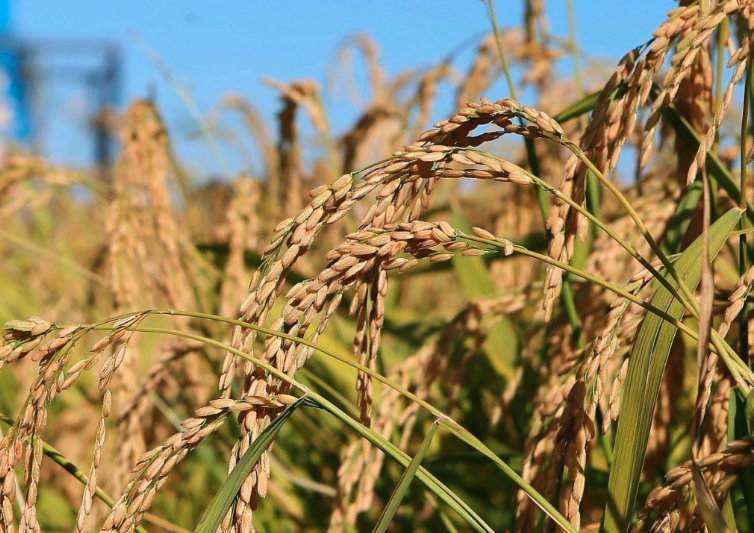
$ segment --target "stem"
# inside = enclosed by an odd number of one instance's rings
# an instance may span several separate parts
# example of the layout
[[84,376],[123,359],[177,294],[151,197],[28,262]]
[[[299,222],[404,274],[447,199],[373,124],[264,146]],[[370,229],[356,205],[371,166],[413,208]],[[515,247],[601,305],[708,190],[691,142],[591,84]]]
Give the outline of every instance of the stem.
[[[43,454],[64,469],[85,486],[89,483],[89,478],[73,463],[69,460],[58,450],[43,440],[41,439]],[[173,531],[177,533],[188,533],[188,531],[178,526],[147,513],[144,519],[169,531]],[[95,496],[109,507],[112,508],[116,501],[98,486],[95,490]],[[0,412],[0,421],[10,426],[14,425],[14,420]],[[139,533],[148,533],[142,526],[137,526],[136,529]]]
[[[699,338],[698,331],[691,328],[682,322],[669,315],[661,309],[648,303],[627,291],[586,272],[576,268],[569,264],[558,261],[549,256],[537,253],[517,245],[513,245],[513,251],[539,260],[544,263],[549,264],[609,290],[619,296],[623,297],[660,317],[671,324],[697,342]],[[747,391],[749,390],[749,383],[754,384],[754,375],[748,367],[742,363],[735,352],[719,334],[715,329],[711,331],[711,344],[707,347],[722,359],[732,374],[738,386]],[[500,242],[469,235],[463,235],[461,240],[483,243],[488,246],[502,250],[505,246]]]
[[683,280],[679,277],[672,264],[652,236],[639,216],[622,193],[599,171],[580,148],[571,141],[565,141],[566,145],[570,147],[582,162],[615,197],[633,220],[640,232],[655,254],[663,264],[673,278],[685,299],[679,299],[694,316],[698,318],[699,310],[697,302]]
[[[423,407],[440,420],[444,420],[457,436],[474,447],[485,455],[493,459],[504,472],[544,511],[553,518],[570,533],[577,533],[556,508],[524,481],[521,477],[467,430],[431,405],[403,388],[364,366],[340,356],[316,343],[268,329],[239,321],[201,313],[176,311],[171,309],[154,309],[144,314],[161,314],[191,316],[229,322],[298,342],[335,358],[368,374],[375,379],[392,388]],[[308,396],[326,410],[337,417],[369,441],[383,449],[387,446],[396,455],[407,457],[405,453],[385,440],[379,441],[373,431],[367,428],[339,409],[325,398],[310,390],[302,384],[267,362],[232,347],[220,341],[189,332],[164,328],[136,326],[127,328],[132,331],[169,335],[198,341],[229,352],[255,364]]]
[[[740,151],[740,193],[739,205],[746,206],[746,175],[747,163],[746,158],[747,154],[748,122],[752,89],[751,85],[753,71],[751,57],[748,62],[744,88],[743,109],[741,122]],[[739,327],[739,359],[746,361],[749,352],[748,329],[749,306],[745,303],[738,317]],[[747,235],[744,231],[747,225],[746,218],[742,217],[740,221],[740,228],[742,232],[739,236],[739,275],[743,276],[749,267]]]
[[[566,203],[572,208],[584,216],[597,227],[603,231],[616,242],[644,267],[679,301],[684,304],[687,310],[698,319],[698,312],[694,306],[687,304],[686,300],[679,294],[677,289],[671,285],[669,281],[646,259],[642,256],[628,243],[623,238],[618,235],[596,216],[569,197],[563,194],[560,190],[544,181],[532,174],[527,175],[538,188],[552,194],[560,200]],[[488,157],[496,157],[485,152],[478,151]],[[620,195],[620,193],[616,188],[616,193]],[[695,303],[692,295],[691,300]]]

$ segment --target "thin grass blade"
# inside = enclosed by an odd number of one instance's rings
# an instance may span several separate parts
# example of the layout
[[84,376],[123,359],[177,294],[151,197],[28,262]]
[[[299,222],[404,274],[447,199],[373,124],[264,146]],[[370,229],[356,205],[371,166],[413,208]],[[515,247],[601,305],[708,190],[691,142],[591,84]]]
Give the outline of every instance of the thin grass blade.
[[710,533],[730,533],[721,511],[703,477],[700,468],[696,462],[692,461],[691,469],[693,478],[693,490],[704,521]]
[[441,423],[455,436],[493,461],[493,463],[511,479],[531,498],[534,503],[565,531],[569,533],[577,533],[575,528],[568,521],[550,502],[522,478],[505,462],[474,436],[461,428],[451,420],[443,420]]
[[702,195],[702,180],[696,180],[692,184],[686,191],[683,196],[669,225],[662,244],[663,251],[668,255],[678,252],[679,247],[688,228],[691,218]]
[[380,517],[374,529],[374,533],[384,533],[387,529],[396,513],[401,502],[408,491],[410,483],[412,482],[430,445],[439,426],[439,421],[435,421],[432,425],[420,448],[404,472]]
[[[731,489],[732,508],[734,513],[736,526],[739,531],[750,531],[754,521],[754,471],[750,469],[743,469],[738,474],[737,480]],[[754,425],[754,421],[751,417],[751,401],[754,397],[751,392],[745,400],[737,391],[730,395],[728,407],[728,442],[733,441],[744,436],[751,435],[751,430]]]
[[230,508],[243,483],[259,460],[263,453],[273,441],[283,426],[294,412],[303,405],[316,406],[306,397],[302,397],[279,414],[251,445],[215,495],[196,527],[193,533],[215,533],[225,515]]
[[[416,472],[416,478],[421,482],[435,495],[452,509],[478,533],[494,533],[493,529],[460,497],[430,473],[423,467],[419,466]],[[320,407],[333,415],[402,466],[407,467],[411,462],[409,457],[402,450],[380,435],[362,424],[325,400],[320,398],[316,394],[312,394],[308,397]]]

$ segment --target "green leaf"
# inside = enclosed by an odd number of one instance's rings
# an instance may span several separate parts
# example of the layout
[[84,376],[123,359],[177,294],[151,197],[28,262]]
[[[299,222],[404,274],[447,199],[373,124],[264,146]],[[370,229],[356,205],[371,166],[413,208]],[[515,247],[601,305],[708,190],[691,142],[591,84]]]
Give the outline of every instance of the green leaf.
[[[479,533],[493,533],[492,528],[460,497],[430,473],[423,467],[419,466],[416,472],[416,478],[421,482],[434,494],[451,508],[475,530]],[[336,407],[331,403],[312,392],[310,396],[312,401],[317,403],[319,407],[329,412],[361,436],[386,454],[402,466],[408,467],[411,461],[405,452],[377,433],[365,426]]]
[[693,482],[692,485],[697,502],[697,506],[707,528],[710,533],[731,533],[723,516],[722,512],[718,506],[712,493],[707,485],[705,480],[697,463],[692,461],[691,469]]
[[[669,353],[677,331],[676,327],[654,314],[647,314],[641,325],[630,356],[627,375],[622,394],[621,409],[615,440],[614,460],[612,465],[608,486],[608,497],[602,530],[608,533],[624,533],[628,529],[646,451],[648,437],[660,384]],[[701,276],[701,266],[702,238],[700,237],[682,254],[674,266],[678,274],[692,292],[698,284]],[[730,209],[710,229],[710,257],[714,258],[735,228],[742,214],[739,209]],[[659,282],[654,281],[656,289],[650,303],[676,319],[681,319],[685,309]],[[663,273],[670,282],[675,285],[671,277]]]
[[396,513],[400,504],[408,490],[410,484],[416,474],[438,428],[439,421],[435,421],[432,425],[420,448],[415,456],[404,472],[380,517],[374,529],[374,533],[384,533],[387,529]]
[[494,453],[476,437],[462,428],[456,423],[448,418],[440,422],[455,436],[490,459],[503,473],[517,484],[543,512],[544,512],[561,528],[568,533],[577,533],[573,525],[542,495],[513,470],[509,465]]
[[748,435],[752,435],[752,428],[754,428],[754,389],[749,392],[746,398],[745,405],[745,409],[746,421],[748,429]]
[[[560,123],[579,117],[588,113],[595,108],[599,100],[602,91],[596,91],[585,96],[557,114],[553,116],[553,119]],[[614,89],[610,97],[611,100],[619,97],[625,94],[628,85],[624,83]]]
[[723,502],[723,506],[722,510],[724,518],[728,527],[732,533],[738,533],[738,529],[737,527],[733,504],[734,498],[734,491],[735,487],[732,487],[728,495]]
[[685,192],[668,227],[662,246],[663,251],[668,255],[674,254],[678,251],[689,225],[694,212],[702,195],[702,180],[696,180],[692,184]]
[[[738,471],[738,478],[731,489],[730,497],[736,525],[738,531],[750,531],[751,526],[754,522],[754,472],[751,468]],[[744,399],[742,394],[736,391],[730,395],[728,414],[728,440],[732,441],[751,434],[750,429],[752,421],[749,417],[749,397]]]
[[262,432],[246,452],[217,492],[194,530],[195,533],[215,533],[223,518],[230,508],[243,483],[259,460],[263,453],[273,441],[280,430],[296,409],[304,405],[319,407],[306,397],[302,397],[279,414]]

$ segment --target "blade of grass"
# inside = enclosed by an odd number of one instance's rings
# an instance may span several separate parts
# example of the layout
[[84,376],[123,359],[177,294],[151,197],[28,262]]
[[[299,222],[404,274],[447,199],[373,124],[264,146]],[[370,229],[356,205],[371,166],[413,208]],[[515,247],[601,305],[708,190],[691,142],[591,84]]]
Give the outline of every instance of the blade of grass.
[[668,226],[662,246],[665,253],[672,254],[677,252],[691,220],[692,215],[701,197],[702,189],[702,182],[696,179],[686,191],[683,197],[677,206],[676,211]]
[[[622,406],[615,439],[615,448],[608,486],[608,496],[602,530],[608,533],[624,533],[628,527],[642,469],[652,418],[662,376],[677,328],[651,312],[643,320],[631,354],[621,402]],[[676,271],[690,289],[694,289],[700,281],[701,267],[698,260],[702,251],[702,238],[700,237],[684,252],[675,264]],[[737,209],[732,209],[723,215],[710,229],[710,258],[714,258],[736,226],[743,212]],[[651,300],[653,306],[664,310],[669,315],[680,320],[684,311],[683,305],[671,296],[668,290],[655,281],[656,291]]]
[[531,499],[534,503],[565,531],[569,533],[577,533],[576,530],[558,510],[543,496],[524,480],[493,452],[473,435],[461,427],[451,419],[444,419],[441,422],[452,434],[493,461],[493,463],[519,486]]
[[[420,481],[434,494],[443,501],[479,533],[494,533],[490,526],[460,497],[431,474],[423,467],[419,466],[416,472],[416,478]],[[403,467],[408,468],[411,461],[407,454],[399,448],[372,430],[348,415],[323,398],[311,392],[309,398],[320,405],[320,407],[336,417]]]
[[[250,355],[229,345],[211,338],[185,331],[145,327],[138,325],[130,325],[129,330],[166,335],[195,340],[231,353],[256,365],[306,394],[308,399],[332,414],[398,463],[406,468],[410,462],[410,458],[399,448],[372,430],[348,415],[323,397],[309,390],[303,385],[267,362]],[[423,468],[422,466],[416,476],[426,487],[446,503],[479,533],[495,533],[474,511],[466,502]],[[186,315],[241,325],[255,329],[266,334],[276,335],[313,347],[319,351],[340,360],[338,355],[315,343],[255,325],[224,317],[195,312],[189,312],[167,309],[153,309],[143,313],[142,317],[155,314]],[[438,417],[446,416],[407,390],[362,365],[352,361],[342,360],[400,392],[406,397],[419,404]],[[92,329],[113,329],[100,323]]]
[[[745,468],[738,473],[738,477],[731,490],[732,505],[737,529],[741,531],[750,531],[754,521],[754,505],[750,502],[754,501],[754,471]],[[742,398],[740,393],[736,392],[730,395],[728,413],[728,440],[732,441],[743,436],[750,435],[754,422],[747,415],[748,400],[754,393],[750,393],[746,399]]]
[[215,533],[225,515],[230,508],[243,483],[268,447],[293,413],[300,407],[305,405],[318,407],[305,396],[304,396],[280,413],[251,445],[225,481],[218,490],[196,527],[193,533]]
[[738,530],[735,517],[734,504],[736,500],[734,493],[736,488],[735,484],[730,490],[728,495],[723,502],[722,513],[727,526],[731,531],[733,533],[738,533]]
[[703,519],[710,533],[730,533],[721,511],[703,477],[700,469],[696,461],[692,460],[691,468],[693,479],[693,490]]
[[436,420],[432,425],[420,448],[402,475],[398,483],[382,513],[374,529],[374,533],[385,533],[397,511],[400,504],[408,490],[411,482],[415,476],[439,426],[439,420]]

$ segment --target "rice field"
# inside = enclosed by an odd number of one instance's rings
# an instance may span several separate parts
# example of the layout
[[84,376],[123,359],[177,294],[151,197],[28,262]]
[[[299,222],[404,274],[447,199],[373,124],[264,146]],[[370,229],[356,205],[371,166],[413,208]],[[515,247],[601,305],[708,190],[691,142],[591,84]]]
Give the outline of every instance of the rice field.
[[[521,27],[502,31],[487,0],[490,33],[474,43],[476,54],[467,65],[447,61],[391,79],[376,59],[379,45],[365,36],[356,38],[373,98],[347,131],[333,134],[317,82],[272,82],[280,97],[276,124],[268,129],[253,104],[236,95],[221,104],[243,118],[265,171],[201,183],[176,159],[160,111],[149,101],[133,101],[116,120],[121,152],[114,168],[77,171],[20,151],[10,151],[0,172],[0,533],[77,531],[198,533],[397,532],[747,532],[754,526],[754,373],[751,360],[754,197],[749,171],[754,145],[751,45],[754,3],[747,0],[680,2],[641,47],[583,77],[558,75],[557,62],[581,62],[574,42],[545,38],[546,13],[541,2],[529,1]],[[454,104],[442,120],[431,124],[440,84],[452,86]],[[492,102],[479,95],[501,81],[508,91]]]

